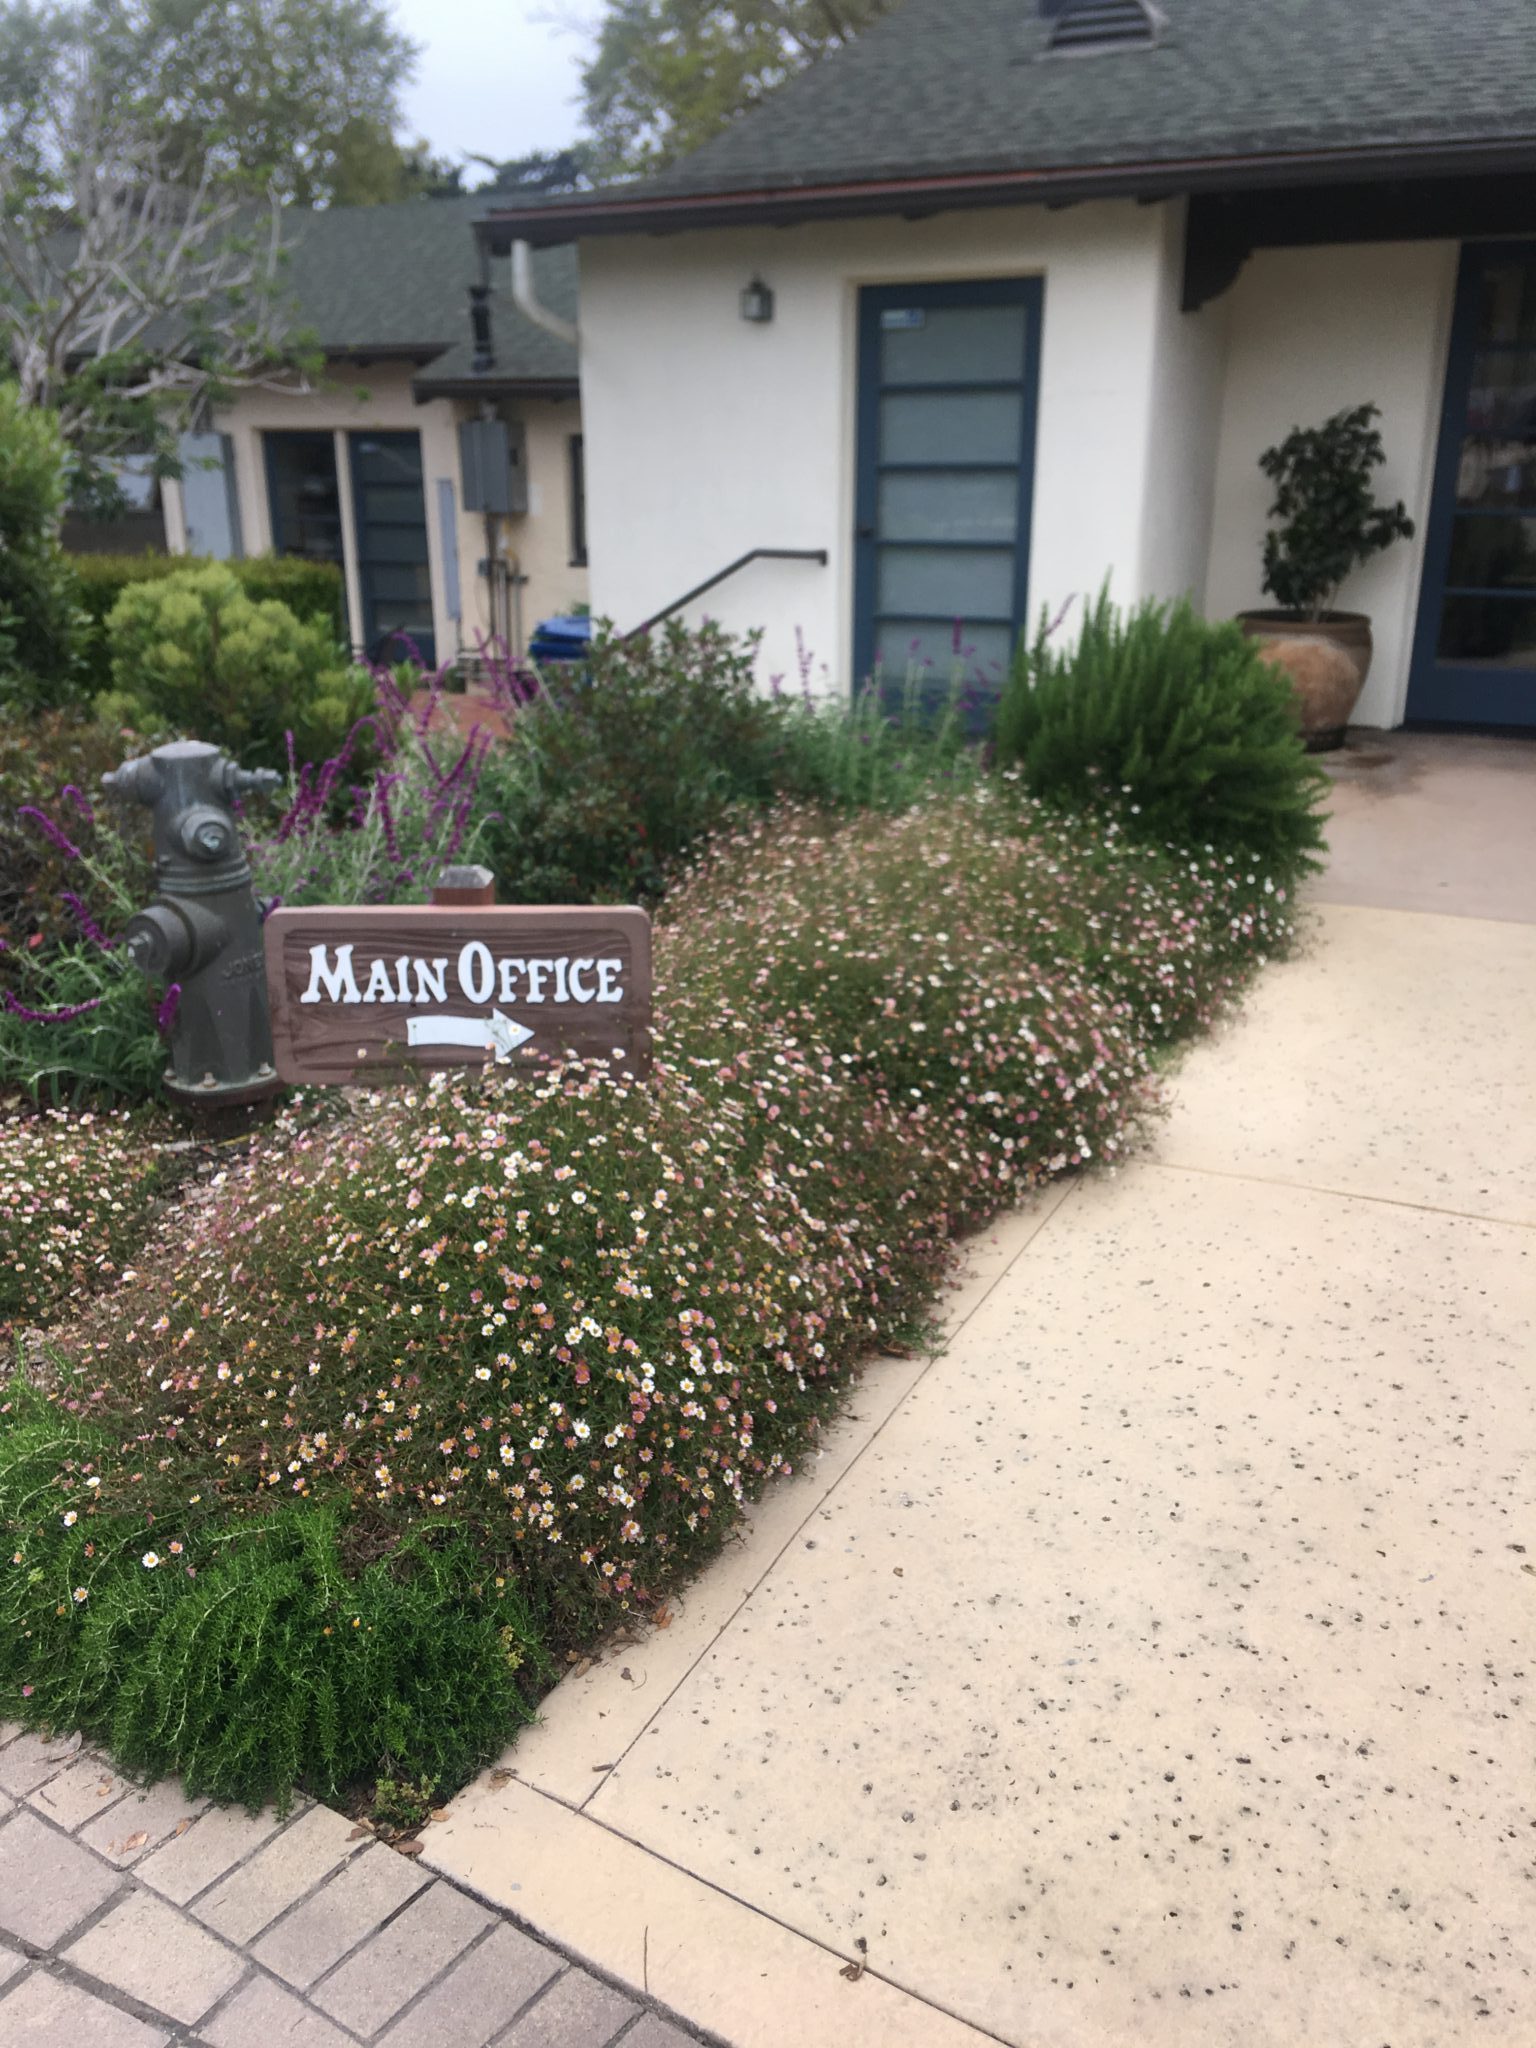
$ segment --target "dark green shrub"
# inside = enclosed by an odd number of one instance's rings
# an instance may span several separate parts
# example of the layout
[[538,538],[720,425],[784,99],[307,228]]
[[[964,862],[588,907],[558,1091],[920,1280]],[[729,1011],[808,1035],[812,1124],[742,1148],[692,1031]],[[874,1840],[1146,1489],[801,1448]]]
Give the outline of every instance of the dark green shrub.
[[52,413],[20,405],[14,385],[0,383],[0,697],[29,707],[61,704],[76,694],[79,668],[77,589],[67,559],[58,545],[58,528],[68,488],[67,452]]
[[246,765],[286,765],[288,732],[292,734],[299,759],[315,761],[335,752],[355,722],[373,707],[373,686],[366,672],[350,664],[322,624],[302,621],[281,601],[251,599],[227,564],[208,564],[125,589],[109,617],[112,688],[96,700],[100,717],[150,733],[168,732],[221,744]]
[[1140,838],[1240,855],[1284,886],[1315,866],[1325,842],[1319,807],[1327,779],[1304,755],[1290,682],[1233,623],[1207,623],[1186,601],[1170,607],[1150,603],[1121,616],[1105,594],[1086,615],[1075,644],[1054,647],[1045,629],[1018,653],[998,711],[995,743],[1000,766],[1016,768],[1029,792],[1066,808],[1108,802]]
[[513,742],[492,752],[482,786],[489,815],[477,853],[494,868],[504,901],[551,902],[657,896],[671,862],[721,822],[734,802],[766,799],[772,792],[773,704],[757,692],[753,676],[754,643],[733,641],[716,626],[693,633],[674,622],[639,642],[599,641],[578,678],[550,672],[547,697],[520,712]]
[[[111,656],[106,624],[117,601],[128,587],[213,565],[207,558],[146,553],[138,555],[76,555],[69,558],[82,607],[81,650],[99,688],[107,673]],[[339,568],[329,563],[274,556],[228,560],[217,565],[234,575],[247,596],[258,603],[272,598],[287,605],[302,621],[322,625],[338,647],[348,644],[344,586]]]
[[784,796],[845,809],[899,810],[939,782],[958,788],[973,778],[976,762],[951,715],[927,722],[913,700],[888,718],[871,690],[852,705],[818,706],[757,686],[755,635],[737,640],[712,623],[694,631],[674,620],[640,641],[598,639],[577,677],[548,672],[544,697],[518,710],[512,743],[491,753],[483,781],[485,818],[475,853],[495,868],[503,900],[549,902],[657,897],[674,863],[718,828],[737,805],[760,806]]

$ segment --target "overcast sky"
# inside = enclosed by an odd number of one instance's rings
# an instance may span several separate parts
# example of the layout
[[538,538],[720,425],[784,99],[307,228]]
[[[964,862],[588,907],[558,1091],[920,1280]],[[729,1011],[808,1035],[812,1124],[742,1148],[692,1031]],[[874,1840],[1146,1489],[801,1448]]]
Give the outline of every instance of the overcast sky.
[[505,159],[570,143],[578,131],[576,63],[585,46],[580,36],[553,25],[551,17],[590,19],[598,10],[591,0],[392,0],[400,25],[423,49],[416,80],[404,97],[411,133],[425,137],[435,152],[457,161],[465,150]]

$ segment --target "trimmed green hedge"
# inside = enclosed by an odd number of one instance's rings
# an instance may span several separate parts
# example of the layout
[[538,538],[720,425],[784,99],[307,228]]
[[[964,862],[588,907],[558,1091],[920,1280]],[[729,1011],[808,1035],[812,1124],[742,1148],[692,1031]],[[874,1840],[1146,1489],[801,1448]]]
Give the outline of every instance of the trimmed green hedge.
[[[301,621],[324,623],[340,646],[349,644],[341,571],[334,564],[274,556],[262,556],[221,563],[238,579],[244,591],[254,602],[273,598],[287,605]],[[144,553],[140,555],[74,555],[70,557],[87,622],[81,633],[83,655],[100,677],[111,657],[106,626],[107,618],[124,590],[132,585],[162,579],[181,571],[210,565],[208,558]]]

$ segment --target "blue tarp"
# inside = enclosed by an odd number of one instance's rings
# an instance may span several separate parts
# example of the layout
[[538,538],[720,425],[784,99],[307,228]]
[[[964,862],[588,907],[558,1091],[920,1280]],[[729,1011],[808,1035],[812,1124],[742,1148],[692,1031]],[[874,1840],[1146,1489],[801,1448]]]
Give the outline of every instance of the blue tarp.
[[564,616],[546,619],[537,626],[529,645],[529,657],[536,663],[584,660],[589,651],[591,638],[591,619],[585,616]]

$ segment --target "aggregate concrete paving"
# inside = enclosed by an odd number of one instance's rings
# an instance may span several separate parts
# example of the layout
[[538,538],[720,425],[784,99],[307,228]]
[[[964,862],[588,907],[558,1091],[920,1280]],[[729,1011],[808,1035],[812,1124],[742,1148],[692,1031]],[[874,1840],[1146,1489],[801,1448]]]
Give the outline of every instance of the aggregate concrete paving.
[[819,1464],[776,1492],[663,1633],[623,1646],[548,1701],[545,1721],[454,1803],[427,1850],[431,1863],[744,2048],[946,2048],[992,2040],[1027,2048],[1332,2048],[1526,2044],[1536,2035],[1529,1653],[1536,1594],[1536,1030],[1536,752],[1409,742],[1377,795],[1350,783],[1378,770],[1337,761],[1340,851],[1300,956],[1267,972],[1238,1021],[1187,1059],[1167,1121],[1136,1165],[1055,1194],[981,1240],[936,1359],[875,1365]]

